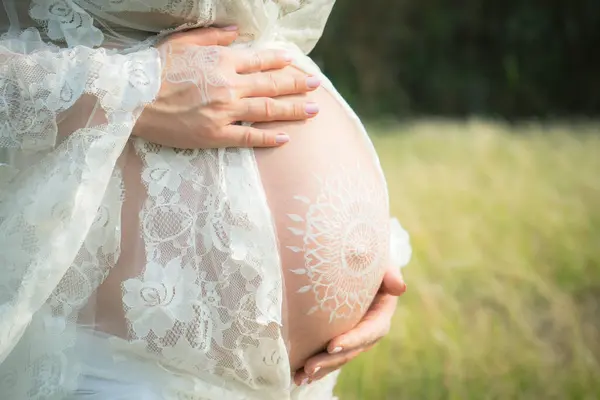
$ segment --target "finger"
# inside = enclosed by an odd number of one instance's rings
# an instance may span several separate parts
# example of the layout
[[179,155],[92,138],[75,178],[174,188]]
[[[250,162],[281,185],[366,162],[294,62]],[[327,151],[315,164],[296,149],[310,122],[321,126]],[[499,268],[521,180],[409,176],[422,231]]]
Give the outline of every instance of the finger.
[[307,384],[309,379],[309,378],[308,374],[303,370],[305,369],[300,369],[295,373],[293,378],[294,382],[297,386],[301,386]]
[[361,349],[363,348],[336,354],[320,353],[310,358],[305,364],[304,368],[296,373],[294,377],[294,382],[298,385],[305,384],[309,381],[319,379],[340,368],[358,356],[358,355],[367,350],[367,348]]
[[290,139],[288,135],[284,133],[279,133],[262,130],[246,126],[234,125],[230,125],[222,130],[222,141],[219,145],[219,147],[277,147],[289,142]]
[[397,303],[397,297],[386,294],[378,294],[360,323],[350,331],[331,340],[326,350],[331,354],[335,354],[357,348],[362,348],[377,342],[389,332],[392,317],[395,311]]
[[313,374],[309,376],[309,383],[315,380],[319,380],[323,378],[329,374],[343,367],[348,363],[352,361],[361,354],[370,351],[375,345],[375,343],[364,348],[349,352],[347,356],[341,360],[337,359],[338,360],[326,360],[322,367],[318,369],[318,365],[314,370]]
[[319,380],[323,378],[329,374],[343,367],[348,363],[352,361],[360,355],[371,350],[375,345],[375,344],[348,353],[346,357],[339,359],[326,359],[323,363],[316,366],[309,375],[309,385],[313,381]]
[[318,107],[315,103],[298,100],[263,98],[248,98],[239,100],[237,108],[231,115],[232,121],[259,122],[282,121],[294,121],[303,120],[314,117],[318,114]]
[[191,44],[199,46],[209,46],[213,45],[224,46],[228,46],[233,43],[238,36],[238,32],[237,27],[233,26],[232,27],[220,28],[216,28],[212,27],[208,28],[198,28],[175,33],[167,37],[164,41],[172,43]]
[[292,60],[290,53],[280,50],[242,50],[244,51],[234,52],[232,56],[235,66],[237,72],[241,74],[247,74],[257,72],[283,68],[289,65]]
[[402,295],[406,290],[406,286],[399,268],[392,266],[390,266],[387,270],[383,278],[382,286],[381,288],[383,292],[396,296]]
[[294,68],[289,67],[283,69],[272,71],[239,76],[239,81],[237,86],[240,97],[275,97],[294,94],[300,94],[312,91],[319,87],[321,83],[317,77],[309,76]]

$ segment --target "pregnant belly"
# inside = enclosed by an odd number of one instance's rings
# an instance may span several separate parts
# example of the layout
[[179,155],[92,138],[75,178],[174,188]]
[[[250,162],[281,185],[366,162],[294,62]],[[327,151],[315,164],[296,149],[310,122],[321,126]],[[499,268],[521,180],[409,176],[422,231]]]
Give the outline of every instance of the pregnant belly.
[[[272,150],[255,150],[259,172],[253,185],[252,165],[228,166],[219,158],[236,155],[221,151],[186,152],[163,148],[139,141],[128,146],[122,160],[124,195],[121,229],[121,252],[115,265],[113,257],[106,257],[110,269],[91,304],[90,319],[82,318],[81,323],[94,325],[97,330],[145,344],[147,350],[188,366],[188,370],[209,370],[246,379],[239,369],[261,369],[247,366],[242,348],[252,349],[259,337],[270,340],[283,336],[292,370],[300,368],[308,357],[322,350],[330,339],[349,330],[361,319],[379,287],[388,259],[388,212],[385,185],[370,144],[346,110],[323,88],[309,96],[321,106],[320,115],[307,123],[265,123],[262,128],[287,132],[292,140],[287,146]],[[230,235],[235,234],[232,224],[239,224],[244,253],[261,241],[262,256],[237,256]],[[246,184],[252,187],[245,198],[236,197],[237,207],[246,210],[251,216],[233,215],[223,204],[233,207],[228,196]],[[272,323],[265,329],[263,320],[279,313],[279,267],[282,271],[284,292],[282,325]],[[248,217],[250,225],[263,224],[260,237],[244,236]],[[264,190],[268,205],[263,212],[252,198]],[[274,219],[276,239],[269,221],[269,212]],[[248,356],[252,364],[258,357]],[[229,171],[235,178],[227,178]]]
[[307,96],[309,100],[317,102],[321,110],[318,116],[310,121],[260,124],[261,128],[290,134],[292,140],[286,146],[276,149],[258,149],[255,153],[268,202],[275,220],[285,287],[284,326],[292,369],[300,367],[308,357],[325,348],[330,339],[351,329],[361,319],[377,291],[388,262],[389,215],[384,181],[370,147],[361,129],[339,102],[326,90],[322,88]]

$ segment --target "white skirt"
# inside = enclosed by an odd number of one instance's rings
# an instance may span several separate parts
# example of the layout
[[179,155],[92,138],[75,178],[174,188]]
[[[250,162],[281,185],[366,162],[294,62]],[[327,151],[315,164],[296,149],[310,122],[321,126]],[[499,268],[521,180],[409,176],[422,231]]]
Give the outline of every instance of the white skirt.
[[82,328],[78,333],[77,354],[81,367],[79,374],[77,389],[68,400],[251,400],[336,400],[333,391],[339,372],[335,372],[318,381],[300,387],[293,384],[288,391],[266,390],[255,391],[234,381],[225,382],[221,376],[217,378],[200,374],[193,376],[188,373],[177,371],[169,366],[162,365],[155,359],[149,359],[146,353],[134,348],[130,343],[114,336],[102,335]]

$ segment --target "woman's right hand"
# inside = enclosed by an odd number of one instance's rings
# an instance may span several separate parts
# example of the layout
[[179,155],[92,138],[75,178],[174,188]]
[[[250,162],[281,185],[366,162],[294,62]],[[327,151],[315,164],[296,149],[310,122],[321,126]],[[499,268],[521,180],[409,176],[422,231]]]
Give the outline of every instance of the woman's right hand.
[[277,97],[293,94],[302,94],[316,89],[320,83],[318,79],[307,75],[290,66],[291,58],[285,52],[272,50],[255,50],[226,47],[236,39],[238,30],[229,28],[202,28],[171,35],[158,46],[163,65],[161,88],[154,102],[146,107],[135,125],[133,134],[154,143],[177,148],[268,147],[283,145],[290,139],[285,132],[274,133],[236,124],[237,121],[256,122],[304,120],[315,116],[318,111],[317,104]]

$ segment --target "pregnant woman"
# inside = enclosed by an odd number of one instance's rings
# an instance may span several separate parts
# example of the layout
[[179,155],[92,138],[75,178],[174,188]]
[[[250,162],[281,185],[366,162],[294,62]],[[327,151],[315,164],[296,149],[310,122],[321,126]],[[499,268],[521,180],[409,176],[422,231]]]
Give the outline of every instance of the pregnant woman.
[[[0,140],[9,162],[0,171],[0,239],[3,274],[0,280],[0,392],[12,399],[222,399],[332,399],[335,374],[301,387],[293,383],[293,371],[304,369],[296,378],[319,377],[317,353],[344,351],[330,340],[352,329],[366,314],[391,267],[405,265],[410,252],[405,234],[396,221],[390,223],[387,190],[377,157],[360,121],[306,54],[317,43],[333,1],[212,0],[33,0],[29,2],[3,0],[12,28],[2,40],[4,102]],[[232,47],[203,46],[182,29],[214,25],[240,36]],[[287,144],[276,149],[225,148],[210,150],[181,150],[177,148],[218,147],[217,133],[230,139],[232,145]],[[48,46],[33,27],[41,26],[48,39],[66,42],[69,49]],[[186,133],[197,126],[208,127],[202,144]],[[234,49],[243,50],[246,57],[234,58]],[[107,50],[91,50],[100,44]]]

